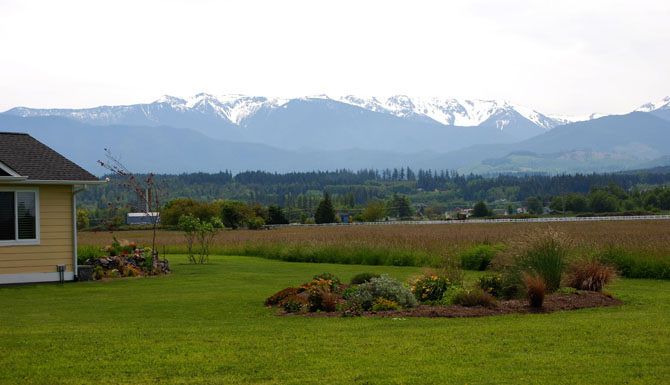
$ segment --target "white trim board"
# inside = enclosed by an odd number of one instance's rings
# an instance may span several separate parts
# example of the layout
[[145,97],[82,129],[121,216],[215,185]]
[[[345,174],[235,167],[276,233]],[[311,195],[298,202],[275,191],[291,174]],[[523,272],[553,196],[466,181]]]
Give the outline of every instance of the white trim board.
[[[56,272],[49,272],[47,273],[37,273],[15,274],[0,274],[0,285],[5,284],[34,283],[51,282],[60,282],[60,273]],[[74,272],[70,271],[64,272],[64,277],[65,281],[74,281]]]
[[15,171],[11,168],[2,162],[0,160],[0,169],[4,171],[10,175],[11,177],[26,178],[28,178],[20,175]]

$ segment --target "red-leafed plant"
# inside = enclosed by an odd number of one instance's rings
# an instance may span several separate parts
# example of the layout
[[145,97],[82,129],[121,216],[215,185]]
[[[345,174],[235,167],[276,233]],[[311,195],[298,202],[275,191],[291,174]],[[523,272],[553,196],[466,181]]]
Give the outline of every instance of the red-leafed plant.
[[589,261],[583,261],[575,263],[570,266],[566,277],[567,285],[578,290],[588,290],[600,292],[606,284],[613,280],[616,276],[615,269],[611,266],[603,264],[597,260],[594,259]]
[[527,297],[529,301],[530,306],[534,308],[542,308],[547,289],[547,285],[545,281],[540,274],[527,274],[523,276],[526,287],[526,291]]

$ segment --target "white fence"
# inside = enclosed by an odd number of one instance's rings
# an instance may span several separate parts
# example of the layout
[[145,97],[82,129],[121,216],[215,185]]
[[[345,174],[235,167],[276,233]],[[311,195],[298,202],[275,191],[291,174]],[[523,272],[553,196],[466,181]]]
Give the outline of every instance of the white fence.
[[416,221],[391,221],[369,222],[341,223],[315,224],[270,225],[267,227],[304,226],[351,226],[374,225],[412,225],[445,224],[491,223],[532,222],[573,222],[596,221],[620,221],[643,220],[666,220],[670,219],[670,215],[640,215],[638,216],[612,216],[590,217],[558,217],[536,218],[482,219],[452,220],[438,220]]

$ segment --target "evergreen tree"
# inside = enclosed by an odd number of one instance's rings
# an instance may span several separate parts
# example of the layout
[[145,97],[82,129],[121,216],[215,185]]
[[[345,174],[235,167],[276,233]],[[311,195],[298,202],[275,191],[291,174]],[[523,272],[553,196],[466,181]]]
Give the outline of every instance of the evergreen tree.
[[289,222],[285,215],[283,210],[280,206],[276,205],[269,205],[268,208],[268,219],[267,224],[288,224]]
[[490,215],[490,212],[488,207],[484,201],[480,199],[474,206],[472,212],[472,217],[485,217]]
[[410,217],[412,214],[411,202],[407,196],[399,196],[396,192],[387,204],[387,214],[393,217],[403,218]]
[[328,192],[325,192],[324,197],[320,202],[316,210],[315,215],[315,221],[317,224],[326,223],[336,223],[336,215],[332,201],[330,196]]

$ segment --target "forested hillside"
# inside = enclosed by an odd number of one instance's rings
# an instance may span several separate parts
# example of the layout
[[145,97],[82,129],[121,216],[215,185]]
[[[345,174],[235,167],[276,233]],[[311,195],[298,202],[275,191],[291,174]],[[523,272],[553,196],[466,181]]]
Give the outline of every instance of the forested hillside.
[[[552,199],[580,194],[586,199],[600,187],[619,200],[617,204],[607,206],[609,211],[644,209],[665,209],[663,195],[648,202],[639,196],[639,203],[622,203],[626,198],[655,189],[668,192],[664,187],[670,183],[670,172],[667,168],[626,173],[600,174],[501,176],[490,178],[477,175],[461,175],[454,171],[415,170],[405,167],[397,169],[319,172],[300,172],[281,174],[257,171],[240,173],[235,175],[227,171],[214,174],[198,173],[175,175],[157,175],[155,179],[166,183],[168,195],[164,203],[177,198],[191,198],[201,202],[208,202],[233,200],[252,205],[257,203],[263,206],[276,205],[290,210],[291,220],[312,215],[323,196],[323,192],[329,192],[337,209],[345,210],[354,214],[361,212],[372,203],[392,200],[395,195],[408,197],[415,214],[437,216],[456,208],[470,208],[477,201],[482,200],[499,213],[528,207],[529,201],[533,204],[537,201],[544,207],[552,206],[557,209],[556,202],[552,205]],[[110,182],[103,186],[89,188],[78,196],[79,208],[86,209],[92,218],[103,216],[109,202],[134,205],[136,201],[136,194],[120,187],[114,181],[115,176],[110,175]],[[577,210],[567,210],[578,212],[591,210],[588,204]]]

